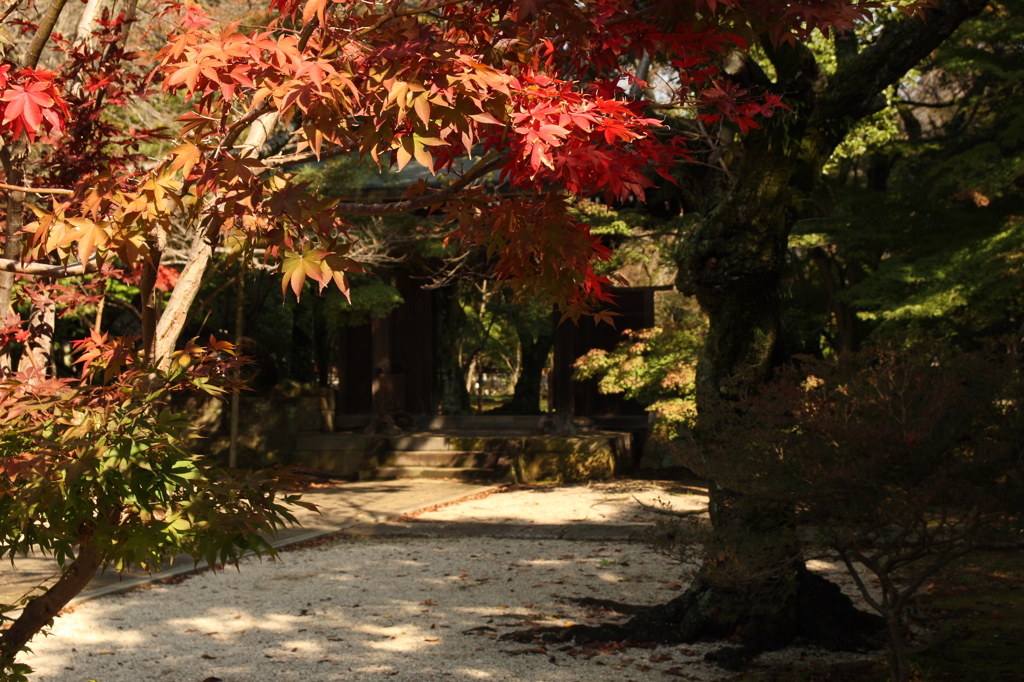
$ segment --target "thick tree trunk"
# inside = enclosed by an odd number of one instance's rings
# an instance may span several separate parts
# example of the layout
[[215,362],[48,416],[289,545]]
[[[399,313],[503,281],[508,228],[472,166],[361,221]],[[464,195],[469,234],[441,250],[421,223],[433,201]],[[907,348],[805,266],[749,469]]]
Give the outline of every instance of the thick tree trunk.
[[[767,87],[783,95],[791,111],[780,113],[743,139],[739,160],[729,170],[735,180],[677,251],[678,289],[695,297],[710,320],[707,341],[699,359],[697,381],[698,439],[713,438],[718,414],[746,389],[768,377],[780,354],[782,295],[780,289],[790,229],[803,212],[826,161],[857,120],[885,106],[880,94],[949,36],[963,21],[984,9],[984,0],[939,0],[927,12],[927,19],[900,21],[887,25],[862,52],[844,41],[836,73],[828,79],[819,70],[812,53],[802,45],[763,45],[779,77],[773,84],[750,58],[731,71],[742,85]],[[704,548],[705,563],[688,590],[673,601],[638,614],[626,626],[574,627],[516,634],[565,641],[623,639],[675,642],[727,637],[741,644],[708,655],[725,667],[736,668],[757,651],[781,647],[800,636],[830,649],[860,648],[887,625],[882,618],[857,611],[837,587],[809,573],[803,563],[791,512],[784,506],[712,484],[710,509],[714,532]],[[693,469],[715,480],[715,471],[726,472],[729,462],[692,462]]]
[[516,330],[520,345],[521,364],[512,399],[503,411],[513,414],[531,415],[540,413],[541,380],[554,342],[554,324],[549,314],[538,329],[535,337],[529,325],[523,324],[518,325]]

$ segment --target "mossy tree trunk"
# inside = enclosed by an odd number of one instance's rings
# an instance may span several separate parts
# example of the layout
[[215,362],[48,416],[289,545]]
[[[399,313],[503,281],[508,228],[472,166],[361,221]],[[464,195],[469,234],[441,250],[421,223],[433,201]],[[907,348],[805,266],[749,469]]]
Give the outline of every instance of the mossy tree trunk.
[[539,320],[516,320],[516,333],[519,341],[521,358],[520,371],[515,384],[513,396],[506,410],[510,413],[527,415],[540,414],[540,400],[542,375],[554,342],[554,325],[551,315],[545,315]]
[[[802,45],[763,46],[778,74],[774,83],[748,55],[735,55],[726,60],[727,72],[743,86],[777,92],[791,111],[780,112],[743,138],[730,170],[733,181],[706,205],[711,205],[676,254],[679,290],[695,297],[710,320],[709,332],[697,366],[698,437],[713,437],[718,413],[747,388],[767,378],[781,357],[783,293],[781,289],[789,234],[794,222],[807,213],[809,199],[827,160],[858,120],[886,106],[882,93],[946,39],[962,22],[984,10],[985,0],[937,0],[922,19],[897,20],[882,27],[871,44],[859,50],[855,39],[837,37],[837,69],[831,77],[822,72],[811,51]],[[704,563],[689,589],[673,601],[640,613],[624,626],[575,626],[546,634],[545,639],[680,641],[728,637],[742,646],[723,649],[714,657],[725,667],[738,667],[746,657],[758,651],[784,646],[798,636],[833,649],[851,649],[865,644],[864,630],[884,630],[884,622],[855,610],[835,585],[809,573],[802,562],[799,539],[788,507],[712,483],[710,511],[714,530],[704,547]],[[726,473],[730,462],[709,462],[703,472],[715,481],[715,471]]]
[[[883,92],[947,38],[964,20],[982,11],[986,3],[980,0],[940,0],[927,11],[927,20],[911,19],[888,24],[873,43],[861,50],[851,38],[837,38],[838,67],[832,76],[824,75],[810,50],[801,45],[764,46],[778,77],[773,83],[748,56],[733,62],[732,76],[746,86],[759,86],[782,95],[792,111],[779,113],[743,139],[741,155],[731,169],[736,180],[693,231],[677,255],[679,290],[695,297],[710,320],[708,336],[699,360],[697,381],[698,429],[703,436],[714,433],[716,412],[746,388],[767,378],[782,354],[782,281],[789,233],[795,221],[807,213],[807,203],[828,158],[858,120],[884,107]],[[818,583],[803,567],[798,539],[787,508],[711,484],[712,540],[705,546],[705,563],[690,589],[667,610],[633,620],[637,631],[664,629],[671,611],[679,640],[690,640],[705,636],[737,635],[749,651],[783,646],[799,634],[814,635],[807,621],[813,621],[821,636],[836,646],[860,641],[856,634],[833,631],[824,622],[839,626],[835,615],[853,608],[836,600],[823,621],[801,606],[802,597]]]

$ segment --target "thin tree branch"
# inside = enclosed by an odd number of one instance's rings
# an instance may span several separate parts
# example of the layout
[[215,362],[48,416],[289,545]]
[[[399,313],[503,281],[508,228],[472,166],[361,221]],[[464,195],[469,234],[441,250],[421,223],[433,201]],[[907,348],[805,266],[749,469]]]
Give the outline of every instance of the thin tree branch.
[[260,160],[263,167],[270,168],[278,168],[331,158],[348,153],[352,150],[348,147],[337,145],[317,155],[313,150],[285,155],[276,155]]
[[398,12],[388,15],[384,15],[376,22],[370,26],[360,30],[353,34],[352,38],[358,38],[377,30],[386,23],[395,19],[431,12],[445,7],[462,3],[467,0],[447,0],[449,1],[439,3],[426,7]]
[[961,102],[959,101],[954,101],[933,103],[916,101],[904,99],[894,102],[897,104],[901,104],[914,107],[935,108],[946,108],[955,106]]
[[0,15],[0,23],[3,23],[10,15],[20,4],[20,0],[12,0],[10,5],[7,6],[2,15]]
[[40,21],[35,35],[21,62],[21,68],[26,69],[33,69],[37,66],[43,50],[50,38],[54,28],[62,12],[67,0],[53,0]]
[[0,258],[0,271],[43,278],[60,278],[84,275],[98,270],[97,259],[94,255],[87,263],[79,263],[68,265],[55,265],[44,263],[25,263],[17,260],[6,258]]
[[58,188],[26,187],[28,186],[13,185],[4,183],[0,183],[0,189],[5,189],[11,191],[19,191],[32,194],[53,195],[69,195],[73,194],[73,190]]
[[341,203],[334,205],[337,211],[350,215],[382,215],[398,213],[436,205],[443,202],[483,175],[506,162],[508,158],[503,155],[488,160],[486,156],[461,178],[446,188],[433,194],[415,199],[386,203]]

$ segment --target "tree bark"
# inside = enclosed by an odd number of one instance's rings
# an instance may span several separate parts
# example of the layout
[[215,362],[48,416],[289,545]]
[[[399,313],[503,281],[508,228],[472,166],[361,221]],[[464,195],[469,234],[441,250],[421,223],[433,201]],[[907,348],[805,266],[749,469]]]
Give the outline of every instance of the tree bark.
[[[802,45],[763,45],[779,76],[773,88],[784,94],[792,112],[779,114],[743,140],[743,156],[733,168],[735,184],[697,228],[677,259],[680,291],[695,296],[709,319],[709,332],[697,368],[698,437],[713,437],[717,415],[742,390],[767,378],[780,356],[782,297],[780,289],[789,234],[795,220],[800,217],[830,155],[858,119],[881,108],[880,94],[949,36],[964,20],[980,12],[987,3],[976,0],[941,0],[928,11],[927,21],[907,20],[888,25],[872,45],[857,53],[855,45],[844,45],[836,73],[829,79],[820,71],[810,51]],[[683,637],[720,636],[733,629],[752,650],[783,646],[802,631],[798,597],[807,579],[789,509],[712,485],[711,513],[715,533],[705,549],[706,563],[682,599],[687,611],[680,622]],[[854,636],[840,633],[831,636],[839,642]],[[835,608],[850,611],[853,605],[843,604]],[[736,576],[755,576],[737,583]]]
[[[212,260],[213,246],[202,229],[196,225],[188,258],[168,301],[156,325],[153,349],[153,359],[160,369],[167,370],[170,366],[170,361],[191,308],[202,284],[203,278]],[[270,112],[258,118],[250,127],[240,152],[244,157],[256,157],[278,120],[277,112]]]
[[78,555],[69,567],[63,570],[59,580],[43,594],[29,601],[20,615],[9,628],[0,634],[0,670],[5,669],[36,634],[50,623],[67,604],[84,589],[102,563],[103,556],[87,537],[81,543]]
[[[36,33],[19,63],[22,69],[32,69],[36,67],[44,49],[63,10],[67,0],[53,0],[40,19]],[[21,231],[24,225],[24,210],[25,192],[11,190],[8,194],[6,216],[6,238],[3,257],[13,260],[20,258],[23,239]],[[9,147],[2,150],[4,168],[6,175],[7,184],[20,186],[24,184],[30,146],[27,135],[24,131]],[[0,320],[6,319],[10,311],[15,277],[14,272],[0,272]],[[10,367],[10,358],[5,355],[0,358],[0,373]]]
[[52,354],[53,336],[56,319],[56,304],[49,296],[38,298],[32,302],[28,326],[29,337],[26,341],[24,353],[20,357],[18,371],[30,374],[33,381],[42,381],[48,377],[52,361]]
[[152,356],[152,360],[161,370],[167,370],[170,366],[171,358],[191,307],[202,284],[202,280],[213,254],[213,247],[207,240],[204,231],[197,228],[194,235],[188,259],[156,325]]
[[471,413],[471,400],[466,387],[465,376],[458,352],[466,325],[466,315],[462,308],[457,285],[452,285],[439,290],[437,327],[438,343],[438,366],[441,400],[440,411],[442,415],[458,415]]
[[536,337],[531,331],[529,324],[516,324],[516,331],[520,344],[521,366],[516,382],[513,396],[505,411],[510,413],[527,415],[540,414],[541,378],[554,342],[554,325],[551,316],[547,314],[537,327]]
[[[698,438],[712,438],[717,418],[745,390],[768,377],[781,356],[783,294],[780,290],[790,230],[802,213],[830,155],[857,120],[885,106],[880,94],[946,39],[964,20],[980,12],[987,4],[980,0],[940,0],[927,10],[927,21],[905,20],[885,26],[871,45],[858,52],[855,45],[846,44],[835,75],[826,77],[804,45],[762,45],[775,67],[778,79],[768,87],[783,95],[791,111],[778,113],[742,140],[742,153],[729,169],[734,180],[676,253],[679,290],[695,297],[710,320],[707,340],[699,359],[697,379]],[[705,546],[705,563],[688,590],[674,601],[640,614],[625,626],[570,627],[550,635],[561,640],[630,638],[636,640],[683,641],[730,636],[742,644],[711,655],[724,667],[736,668],[757,651],[785,646],[798,634],[839,650],[865,644],[868,633],[884,630],[885,620],[858,612],[836,587],[806,571],[789,508],[711,484],[711,513],[714,532]],[[730,71],[758,83],[768,82],[760,68],[748,57],[745,66]],[[710,462],[704,472],[714,480],[715,467],[727,467],[729,462]]]

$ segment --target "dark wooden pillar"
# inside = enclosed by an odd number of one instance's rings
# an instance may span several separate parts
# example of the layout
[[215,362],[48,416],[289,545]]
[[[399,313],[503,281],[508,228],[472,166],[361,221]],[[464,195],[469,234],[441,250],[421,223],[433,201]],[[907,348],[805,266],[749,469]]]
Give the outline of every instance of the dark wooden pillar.
[[576,358],[573,353],[576,327],[570,320],[559,324],[560,316],[556,311],[553,315],[556,326],[555,330],[553,352],[553,366],[549,379],[551,386],[550,390],[552,398],[550,407],[559,415],[573,415],[573,394],[572,365]]
[[341,414],[369,414],[372,410],[373,363],[372,358],[372,333],[370,324],[355,326],[347,326],[339,328],[339,380],[340,394],[338,402],[338,409]]

